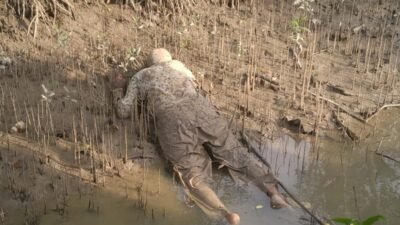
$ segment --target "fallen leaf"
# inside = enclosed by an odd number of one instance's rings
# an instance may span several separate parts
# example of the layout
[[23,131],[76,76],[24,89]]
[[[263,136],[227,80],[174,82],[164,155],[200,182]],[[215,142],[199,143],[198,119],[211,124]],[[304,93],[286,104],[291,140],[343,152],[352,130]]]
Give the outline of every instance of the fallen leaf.
[[261,205],[256,205],[255,209],[256,208],[257,209],[261,209],[265,206]]

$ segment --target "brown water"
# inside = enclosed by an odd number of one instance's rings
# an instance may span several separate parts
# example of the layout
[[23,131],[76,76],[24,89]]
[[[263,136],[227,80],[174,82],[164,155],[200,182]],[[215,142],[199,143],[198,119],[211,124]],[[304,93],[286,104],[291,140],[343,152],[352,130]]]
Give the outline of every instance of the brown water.
[[[372,215],[381,214],[387,218],[387,224],[396,225],[400,219],[400,164],[377,155],[373,152],[380,144],[380,151],[395,158],[400,159],[400,122],[395,121],[400,114],[398,110],[389,110],[381,113],[376,121],[371,122],[377,126],[375,134],[368,142],[357,145],[348,142],[336,134],[327,134],[320,142],[318,151],[309,140],[293,138],[286,135],[272,142],[262,143],[260,150],[264,158],[270,162],[274,171],[282,182],[296,195],[304,202],[310,203],[313,208],[323,215],[330,217],[344,216],[365,218]],[[116,180],[107,183],[107,189],[95,188],[80,197],[75,194],[68,195],[66,212],[62,215],[50,210],[37,221],[41,225],[60,224],[71,225],[90,224],[106,225],[113,224],[147,224],[151,225],[164,224],[220,224],[219,222],[209,221],[197,207],[190,207],[185,202],[184,194],[179,184],[174,182],[170,174],[161,169],[156,168],[147,170],[145,174],[140,170]],[[253,186],[238,187],[226,174],[216,173],[214,179],[217,192],[227,207],[241,214],[242,224],[253,225],[274,225],[309,224],[309,217],[300,210],[290,211],[286,209],[274,210],[270,208],[268,198]],[[8,220],[8,224],[23,224],[21,219]],[[139,206],[138,196],[147,203],[145,209]],[[23,213],[22,209],[8,217],[17,217]],[[89,199],[93,204],[92,209],[88,209]],[[137,190],[138,185],[142,187],[140,194]],[[315,159],[319,150],[319,160]],[[141,183],[145,175],[145,184]]]
[[372,124],[376,124],[376,131],[374,136],[364,143],[357,145],[353,145],[337,138],[323,140],[320,145],[320,158],[317,162],[313,154],[306,154],[306,159],[304,165],[303,170],[297,170],[287,174],[282,173],[282,177],[287,181],[293,184],[292,188],[301,198],[311,202],[314,207],[334,217],[341,216],[357,217],[365,218],[372,215],[381,214],[387,218],[387,224],[399,224],[400,216],[400,164],[377,155],[373,152],[378,148],[386,154],[399,160],[400,158],[400,123],[399,119],[400,114],[400,110],[388,110],[382,112]]

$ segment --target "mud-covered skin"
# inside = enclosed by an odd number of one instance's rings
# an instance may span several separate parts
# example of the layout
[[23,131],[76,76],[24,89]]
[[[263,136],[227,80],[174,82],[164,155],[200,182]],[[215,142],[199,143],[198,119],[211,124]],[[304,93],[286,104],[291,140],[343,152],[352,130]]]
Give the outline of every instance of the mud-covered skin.
[[[138,100],[147,102],[147,107],[155,118],[156,124],[156,135],[166,158],[173,164],[175,170],[179,175],[188,193],[206,213],[215,217],[229,216],[229,212],[208,185],[208,181],[212,175],[211,159],[204,147],[209,147],[213,156],[221,165],[226,166],[233,177],[255,182],[263,191],[276,184],[276,179],[263,164],[259,163],[237,139],[230,130],[226,119],[218,113],[214,106],[203,96],[199,94],[193,82],[195,77],[181,62],[174,60],[163,62],[142,70],[133,76],[128,86],[125,97],[119,100],[118,94],[115,94],[118,107],[117,111],[120,117],[128,117],[133,104]],[[119,89],[118,93],[122,93]]]

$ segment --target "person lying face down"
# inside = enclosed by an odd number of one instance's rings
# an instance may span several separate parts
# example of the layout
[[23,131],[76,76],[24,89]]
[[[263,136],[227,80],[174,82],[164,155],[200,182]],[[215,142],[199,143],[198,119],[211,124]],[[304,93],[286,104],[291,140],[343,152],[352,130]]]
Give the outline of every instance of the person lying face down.
[[[231,224],[240,224],[240,216],[226,208],[209,184],[212,177],[211,158],[215,159],[222,167],[226,167],[233,178],[253,182],[271,198],[271,207],[278,208],[289,206],[277,189],[277,180],[265,165],[261,164],[236,138],[229,128],[227,120],[217,112],[215,108],[203,95],[199,94],[194,83],[195,78],[190,70],[181,61],[173,60],[168,50],[162,49],[153,49],[149,59],[149,67],[138,72],[131,78],[124,96],[123,95],[124,80],[120,77],[116,77],[113,81],[113,97],[118,116],[122,118],[128,117],[133,104],[137,101],[145,101],[148,109],[155,118],[156,135],[166,159],[172,163],[174,170],[178,175],[186,192],[207,215],[214,218],[224,218]],[[204,148],[210,149],[211,155]]]

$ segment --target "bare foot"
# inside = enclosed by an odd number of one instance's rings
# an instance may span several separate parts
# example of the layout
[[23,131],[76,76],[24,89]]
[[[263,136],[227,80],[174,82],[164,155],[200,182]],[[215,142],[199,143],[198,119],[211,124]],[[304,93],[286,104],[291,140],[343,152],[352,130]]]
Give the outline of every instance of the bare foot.
[[271,204],[271,208],[276,209],[285,208],[290,206],[283,195],[279,193],[280,194],[275,194],[271,196],[270,200]]
[[229,224],[234,225],[239,225],[240,223],[240,218],[239,214],[235,213],[228,213],[225,217],[229,223]]

